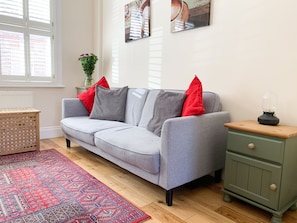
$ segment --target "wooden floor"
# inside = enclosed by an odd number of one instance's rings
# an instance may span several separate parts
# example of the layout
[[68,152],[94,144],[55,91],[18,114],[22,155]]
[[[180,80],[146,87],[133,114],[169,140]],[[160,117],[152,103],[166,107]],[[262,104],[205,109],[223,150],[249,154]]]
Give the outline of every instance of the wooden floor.
[[[270,222],[271,214],[262,210],[235,199],[230,204],[223,201],[223,193],[221,190],[223,186],[223,182],[219,183],[214,183],[213,178],[209,176],[198,180],[190,185],[187,185],[174,190],[173,206],[169,207],[165,204],[165,191],[161,188],[137,177],[109,162],[73,143],[70,149],[66,147],[65,138],[55,138],[51,139],[41,140],[41,150],[54,148],[72,160],[88,172],[152,217],[147,223],[155,223],[159,222],[170,223],[180,222],[195,223],[216,223],[220,222],[227,223],[251,223],[260,222],[258,223]],[[283,223],[297,223],[297,211],[288,211],[284,214]]]

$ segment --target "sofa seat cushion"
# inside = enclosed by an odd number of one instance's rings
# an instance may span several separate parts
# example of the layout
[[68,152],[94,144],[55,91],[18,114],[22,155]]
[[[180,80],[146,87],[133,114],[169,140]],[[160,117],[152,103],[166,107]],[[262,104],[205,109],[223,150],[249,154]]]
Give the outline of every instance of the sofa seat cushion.
[[69,135],[91,145],[95,145],[94,140],[94,136],[95,132],[117,127],[122,126],[131,126],[127,124],[120,122],[103,120],[91,119],[87,116],[77,116],[79,117],[75,117],[65,118],[61,120],[61,127],[66,135]]
[[103,131],[95,132],[95,145],[102,150],[107,153],[121,160],[137,167],[147,172],[154,174],[158,173],[160,168],[160,159],[161,139],[157,136],[145,128],[133,126],[123,126],[114,128]]

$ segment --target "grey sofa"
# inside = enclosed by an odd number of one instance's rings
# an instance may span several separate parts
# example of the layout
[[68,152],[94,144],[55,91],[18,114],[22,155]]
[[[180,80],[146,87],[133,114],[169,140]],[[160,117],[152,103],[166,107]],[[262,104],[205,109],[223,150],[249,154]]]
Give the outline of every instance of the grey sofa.
[[142,178],[154,184],[158,185],[166,190],[166,202],[168,206],[172,206],[173,196],[173,189],[177,187],[209,174],[215,173],[215,178],[218,182],[221,177],[221,171],[224,167],[227,131],[223,123],[230,122],[229,112],[221,111],[221,104],[219,96],[215,93],[211,92],[203,92],[203,99],[205,110],[205,114],[197,116],[178,117],[169,119],[165,121],[162,127],[162,132],[160,137],[147,130],[146,127],[153,114],[154,104],[156,97],[160,90],[153,90],[133,88],[129,88],[127,96],[125,115],[125,122],[110,121],[94,119],[90,119],[84,106],[78,98],[64,98],[62,101],[62,114],[61,127],[66,139],[67,147],[70,147],[70,141],[77,143],[86,149],[108,160]]

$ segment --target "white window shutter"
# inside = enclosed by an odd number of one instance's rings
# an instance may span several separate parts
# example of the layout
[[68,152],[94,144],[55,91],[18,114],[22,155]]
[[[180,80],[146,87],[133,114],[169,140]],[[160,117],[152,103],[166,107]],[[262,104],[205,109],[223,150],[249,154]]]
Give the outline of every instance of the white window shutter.
[[12,17],[17,18],[23,18],[23,0],[0,0],[0,15]]
[[46,36],[32,35],[30,35],[30,55],[31,71],[31,75],[34,77],[50,77],[52,73],[52,68],[51,47],[51,38]]
[[22,33],[13,32],[0,30],[0,45],[1,53],[0,57],[1,65],[0,63],[1,70],[1,74],[4,75],[8,75],[25,76],[25,56],[24,37]]
[[50,24],[50,0],[42,0],[44,1],[38,0],[29,0],[29,20],[32,21],[40,22]]

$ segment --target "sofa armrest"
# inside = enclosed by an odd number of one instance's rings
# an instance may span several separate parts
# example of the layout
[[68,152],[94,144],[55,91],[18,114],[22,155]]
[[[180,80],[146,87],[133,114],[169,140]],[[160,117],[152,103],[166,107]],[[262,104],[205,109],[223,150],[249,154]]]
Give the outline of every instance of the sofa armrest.
[[62,119],[64,118],[78,116],[88,116],[88,113],[85,107],[82,102],[81,102],[79,98],[63,98],[62,101]]
[[227,142],[227,128],[224,127],[224,123],[230,122],[230,117],[229,113],[225,111],[209,113],[198,116],[179,117],[166,120],[163,125],[161,136],[161,149],[160,154],[161,158],[160,165],[160,178],[159,185],[165,189],[169,190],[211,173],[224,167],[225,159],[225,154]]

